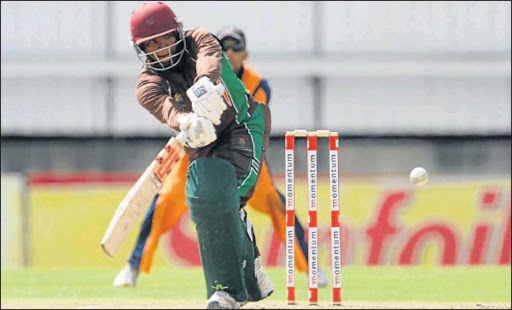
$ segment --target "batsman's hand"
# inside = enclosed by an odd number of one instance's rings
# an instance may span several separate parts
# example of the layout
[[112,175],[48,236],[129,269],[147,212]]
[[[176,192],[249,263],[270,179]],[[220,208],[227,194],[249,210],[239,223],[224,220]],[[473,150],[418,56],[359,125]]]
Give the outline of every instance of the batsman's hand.
[[197,148],[205,146],[211,143],[217,139],[215,129],[211,121],[203,117],[199,116],[195,113],[186,113],[188,114],[183,114],[178,117],[178,121],[180,125],[180,130],[188,132],[186,143],[189,147],[193,148]]
[[225,89],[222,83],[214,85],[208,76],[203,76],[185,92],[191,101],[193,110],[196,114],[209,120],[215,125],[219,125],[223,111],[227,109],[227,105],[221,96],[223,95]]

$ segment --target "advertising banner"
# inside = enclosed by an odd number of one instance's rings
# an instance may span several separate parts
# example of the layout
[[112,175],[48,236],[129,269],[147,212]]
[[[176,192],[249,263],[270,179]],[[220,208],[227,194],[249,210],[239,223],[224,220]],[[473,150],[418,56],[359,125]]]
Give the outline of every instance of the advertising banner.
[[[423,186],[414,186],[409,183],[391,183],[343,180],[340,184],[340,223],[342,264],[347,265],[410,265],[421,264],[442,265],[465,264],[510,264],[510,218],[511,202],[510,179],[476,180],[431,182]],[[133,183],[133,178],[97,178],[93,181],[74,182],[33,182],[29,190],[30,264],[34,266],[47,267],[63,266],[75,267],[122,266],[134,247],[141,221],[137,224],[116,258],[108,258],[100,248],[101,238],[117,206]],[[172,230],[161,237],[153,265],[175,264],[189,266],[199,265],[200,261],[195,230],[187,212]],[[284,246],[274,231],[271,219],[268,215],[255,210],[248,206],[246,210],[254,228],[263,263],[268,266],[284,266]],[[328,267],[330,263],[330,216],[328,180],[319,179],[318,194],[318,237],[319,265]],[[296,213],[307,235],[307,189],[304,181],[296,185]],[[278,187],[283,190],[284,183],[278,183]],[[4,242],[2,238],[2,256],[4,252]]]

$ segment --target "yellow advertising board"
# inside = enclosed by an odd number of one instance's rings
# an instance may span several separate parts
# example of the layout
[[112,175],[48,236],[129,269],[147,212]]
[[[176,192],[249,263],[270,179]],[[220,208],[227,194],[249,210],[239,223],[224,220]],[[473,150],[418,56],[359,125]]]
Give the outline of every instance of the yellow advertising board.
[[[469,181],[432,182],[420,187],[405,183],[391,183],[342,180],[340,190],[340,209],[342,240],[342,263],[364,265],[401,264],[510,264],[510,208],[511,202],[510,179],[489,179]],[[117,206],[130,187],[131,183],[101,182],[97,184],[35,184],[30,188],[29,201],[30,245],[30,264],[39,267],[74,267],[122,266],[133,249],[139,226],[132,232],[116,258],[108,258],[100,248],[101,238]],[[181,265],[199,265],[200,261],[194,227],[187,212],[176,227],[161,238],[154,265],[176,264]],[[272,222],[268,216],[249,207],[247,211],[254,227],[263,263],[268,266],[284,265],[284,248],[273,230]],[[319,189],[318,214],[320,265],[330,266],[330,220],[328,184],[320,180]],[[296,190],[297,216],[307,231],[307,213],[306,184],[298,183]]]

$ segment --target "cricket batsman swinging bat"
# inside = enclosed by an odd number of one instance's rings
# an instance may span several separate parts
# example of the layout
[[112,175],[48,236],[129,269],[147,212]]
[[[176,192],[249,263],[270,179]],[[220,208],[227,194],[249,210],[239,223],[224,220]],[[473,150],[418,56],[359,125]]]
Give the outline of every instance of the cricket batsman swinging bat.
[[172,137],[147,168],[132,187],[118,206],[101,242],[101,247],[106,254],[111,257],[115,257],[122,244],[124,243],[133,226],[144,212],[145,212],[157,193],[166,177],[184,154],[183,146],[187,137],[187,132],[183,131],[176,137]]

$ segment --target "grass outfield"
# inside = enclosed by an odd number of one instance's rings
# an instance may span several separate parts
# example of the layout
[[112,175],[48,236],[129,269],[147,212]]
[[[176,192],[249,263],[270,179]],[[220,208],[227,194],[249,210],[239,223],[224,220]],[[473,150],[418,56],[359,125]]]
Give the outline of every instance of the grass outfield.
[[[150,275],[142,274],[139,278],[137,288],[115,288],[111,284],[119,269],[73,270],[39,270],[35,269],[1,270],[1,308],[141,308],[175,307],[187,308],[204,307],[206,301],[202,268],[154,268]],[[351,304],[350,308],[374,304],[388,305],[392,308],[398,308],[409,303],[407,307],[415,307],[425,302],[426,308],[434,308],[435,303],[448,304],[465,308],[464,304],[473,304],[478,308],[510,307],[511,299],[511,266],[439,267],[376,267],[348,266],[343,268],[342,296],[344,305]],[[274,294],[262,303],[249,303],[245,308],[257,307],[280,308],[286,307],[284,268],[265,268],[276,288]],[[305,274],[297,274],[297,304],[307,305],[307,278]],[[321,304],[328,304],[331,298],[331,288],[321,288],[318,293]]]

